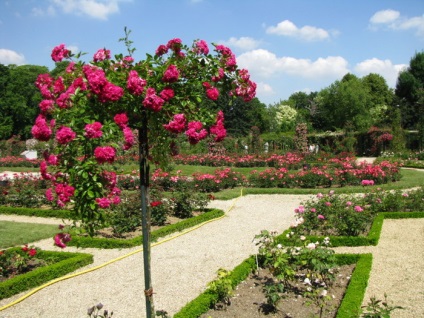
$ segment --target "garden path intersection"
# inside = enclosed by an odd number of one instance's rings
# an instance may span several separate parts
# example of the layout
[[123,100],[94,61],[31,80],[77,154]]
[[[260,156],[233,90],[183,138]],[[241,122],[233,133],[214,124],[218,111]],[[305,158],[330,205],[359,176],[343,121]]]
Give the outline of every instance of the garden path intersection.
[[[165,310],[172,315],[202,292],[210,281],[216,278],[216,273],[219,268],[232,269],[257,250],[252,240],[262,229],[275,230],[280,233],[287,229],[294,220],[294,209],[312,196],[306,195],[249,195],[228,201],[212,201],[211,206],[226,211],[226,216],[173,239],[164,238],[165,243],[152,246],[152,275],[155,309]],[[135,253],[130,256],[91,272],[62,281],[44,288],[20,302],[0,312],[0,318],[67,317],[85,317],[87,308],[101,302],[109,311],[113,310],[116,317],[143,317],[145,310],[142,253]],[[336,252],[373,253],[373,265],[367,290],[365,300],[374,295],[381,300],[385,291],[390,301],[407,309],[394,311],[391,317],[424,317],[424,277],[420,274],[424,264],[424,219],[401,219],[397,220],[385,219],[379,244],[373,247],[337,248]],[[80,270],[94,267],[135,251],[140,248],[101,250],[89,248],[79,249],[68,247],[67,251],[76,251],[94,254],[94,263]],[[38,247],[47,250],[60,250],[53,246],[52,238],[33,243]],[[31,217],[1,216],[0,220],[13,220],[25,222],[31,222],[37,218]],[[23,293],[0,301],[0,309],[27,294]]]

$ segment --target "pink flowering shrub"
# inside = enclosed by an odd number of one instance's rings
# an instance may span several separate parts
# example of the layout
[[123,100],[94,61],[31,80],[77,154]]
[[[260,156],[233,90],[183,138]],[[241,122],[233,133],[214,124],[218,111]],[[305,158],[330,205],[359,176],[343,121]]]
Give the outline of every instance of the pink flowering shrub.
[[[44,160],[40,165],[42,177],[52,183],[46,194],[48,199],[60,206],[72,201],[76,218],[92,234],[97,227],[105,225],[104,211],[120,203],[120,190],[116,185],[112,187],[110,178],[104,178],[107,164],[113,164],[123,152],[131,150],[137,142],[144,147],[138,159],[144,158],[162,167],[166,166],[170,158],[169,153],[176,134],[184,134],[191,144],[196,144],[211,134],[217,142],[226,136],[223,112],[216,114],[208,109],[198,109],[200,103],[207,99],[214,101],[221,95],[240,97],[247,101],[255,98],[256,84],[251,81],[247,70],[238,70],[235,56],[228,47],[214,44],[214,53],[210,52],[208,45],[204,40],[194,41],[193,46],[187,46],[178,38],[171,39],[168,43],[159,45],[154,56],[148,55],[144,60],[136,62],[132,56],[134,51],[128,38],[127,30],[124,40],[129,55],[116,54],[105,48],[99,49],[88,64],[79,61],[80,54],[74,54],[62,44],[52,50],[52,58],[56,63],[68,58],[71,62],[64,72],[55,78],[47,74],[41,74],[35,83],[43,98],[40,104],[40,112],[32,129],[33,138],[48,142],[56,140],[58,145],[52,153],[46,153]],[[208,83],[208,88],[202,83]]]

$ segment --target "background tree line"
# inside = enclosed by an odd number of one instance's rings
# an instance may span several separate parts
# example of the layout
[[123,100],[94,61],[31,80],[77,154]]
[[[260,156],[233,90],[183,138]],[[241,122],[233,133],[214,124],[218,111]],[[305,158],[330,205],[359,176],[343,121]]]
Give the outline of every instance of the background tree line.
[[[257,98],[245,103],[241,98],[234,99],[227,96],[220,96],[218,106],[224,113],[228,134],[234,137],[244,137],[250,134],[253,126],[262,134],[279,134],[284,133],[293,134],[297,124],[306,122],[309,132],[344,131],[368,131],[372,126],[414,130],[418,130],[422,144],[424,136],[424,52],[419,52],[412,57],[408,68],[399,73],[395,89],[390,89],[382,76],[372,73],[360,78],[352,74],[347,74],[341,79],[334,82],[320,91],[308,93],[300,92],[293,93],[288,99],[267,106]],[[50,72],[46,66],[26,65],[0,65],[0,111],[2,115],[0,121],[0,139],[8,139],[13,136],[19,136],[23,140],[31,138],[30,130],[39,111],[38,106],[42,98],[34,84],[39,74]],[[56,76],[64,71],[69,62],[61,62],[49,73]],[[201,107],[217,107],[205,100]]]

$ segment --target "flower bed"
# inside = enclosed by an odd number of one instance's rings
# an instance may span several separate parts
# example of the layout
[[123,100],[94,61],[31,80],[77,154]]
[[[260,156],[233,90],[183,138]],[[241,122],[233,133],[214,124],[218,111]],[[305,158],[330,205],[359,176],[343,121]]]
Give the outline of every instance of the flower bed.
[[[372,262],[372,254],[341,254],[336,256],[338,265],[355,264],[355,269],[351,277],[350,282],[337,313],[338,318],[358,317],[368,280]],[[205,313],[219,300],[219,294],[211,289],[206,290],[196,298],[185,305],[179,312],[174,315],[174,318],[196,318]],[[231,282],[232,288],[236,288],[237,285],[246,279],[249,274],[256,269],[257,265],[255,257],[251,256],[231,271],[229,276],[225,278]]]
[[[8,298],[16,294],[41,285],[49,281],[60,277],[77,269],[93,262],[93,256],[89,254],[61,252],[43,251],[39,251],[37,254],[37,258],[48,261],[51,265],[42,266],[24,274],[18,275],[10,279],[0,282],[0,299]],[[7,249],[5,253],[12,253],[20,250],[20,248]]]

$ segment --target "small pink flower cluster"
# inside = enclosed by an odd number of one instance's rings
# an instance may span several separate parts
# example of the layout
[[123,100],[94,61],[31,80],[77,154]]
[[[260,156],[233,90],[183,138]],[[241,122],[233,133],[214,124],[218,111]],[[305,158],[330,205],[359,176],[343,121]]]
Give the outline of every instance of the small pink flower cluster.
[[99,122],[95,122],[91,124],[87,124],[84,129],[85,131],[84,136],[85,136],[90,139],[95,138],[101,138],[102,136],[102,124]]
[[68,243],[71,239],[71,235],[68,233],[59,233],[55,235],[54,240],[54,244],[62,249],[66,247],[66,243]]
[[167,69],[164,73],[162,79],[163,82],[172,83],[178,81],[180,73],[179,75],[178,67],[172,64],[170,65],[169,65]]
[[206,129],[204,129],[202,123],[199,121],[188,122],[188,128],[186,132],[185,133],[189,140],[190,144],[196,144],[201,140],[205,139],[207,137],[208,133]]
[[164,128],[169,131],[177,134],[183,132],[185,129],[186,123],[186,119],[184,114],[176,114],[175,116],[174,114],[173,120],[168,123],[163,125]]
[[76,133],[69,127],[63,126],[59,128],[56,133],[56,139],[59,144],[63,145],[67,144],[76,138]]
[[39,114],[37,118],[36,117],[35,125],[32,127],[31,132],[34,137],[38,140],[43,141],[48,141],[50,138],[52,134],[52,126],[54,126],[54,122],[51,121],[49,126],[47,123],[46,117],[44,115],[40,114]]
[[156,112],[159,112],[162,108],[165,102],[165,100],[157,94],[155,89],[151,87],[148,87],[146,91],[145,97],[142,103],[147,109],[150,109]]
[[210,129],[211,134],[216,136],[215,137],[214,140],[217,142],[222,141],[226,136],[226,130],[224,126],[224,115],[222,111],[219,111],[217,117],[216,123]]
[[99,100],[104,103],[108,102],[119,101],[124,94],[123,88],[108,81],[105,74],[103,70],[96,67],[97,66],[83,65],[83,71],[85,76],[88,82],[88,86],[90,90],[98,96]]
[[94,151],[94,155],[96,159],[99,164],[108,163],[113,163],[115,159],[116,151],[113,147],[109,146],[97,146]]
[[115,122],[123,132],[123,134],[125,142],[122,149],[126,150],[130,149],[135,143],[135,138],[131,128],[128,127],[128,117],[126,113],[115,114],[114,119]]
[[131,70],[128,77],[127,82],[127,87],[130,93],[134,95],[138,96],[142,94],[147,84],[146,80],[141,78],[137,72],[136,70]]
[[370,186],[374,185],[374,180],[362,180],[361,183],[362,186]]
[[53,61],[56,62],[60,62],[65,58],[69,57],[71,53],[71,51],[67,49],[66,49],[64,44],[60,44],[60,45],[55,47],[52,52],[51,55]]

